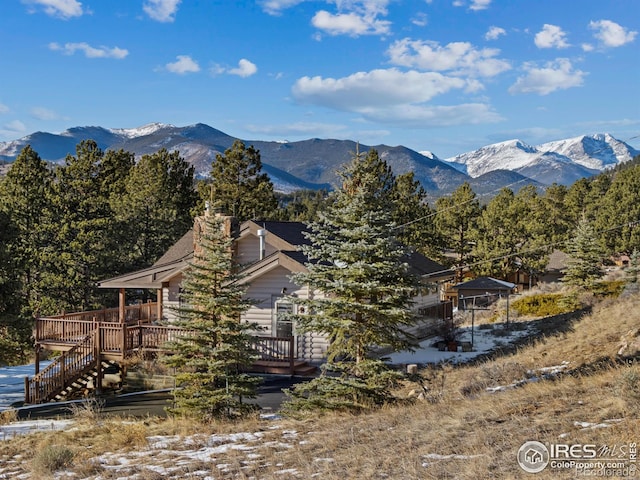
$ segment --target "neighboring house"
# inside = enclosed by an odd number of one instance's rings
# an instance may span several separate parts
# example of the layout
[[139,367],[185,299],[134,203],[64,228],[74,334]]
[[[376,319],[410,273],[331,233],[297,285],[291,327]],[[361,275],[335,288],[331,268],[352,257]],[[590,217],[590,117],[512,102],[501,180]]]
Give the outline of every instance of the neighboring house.
[[539,276],[538,281],[540,283],[552,283],[560,281],[565,274],[570,256],[561,250],[555,249],[550,255],[545,271]]
[[517,286],[513,283],[489,277],[480,277],[473,280],[457,284],[451,288],[456,294],[457,305],[461,309],[486,306],[494,302],[499,298],[508,296],[515,292]]
[[[285,338],[294,336],[295,342],[296,358],[316,363],[323,360],[327,349],[327,339],[320,334],[312,333],[297,335],[294,325],[282,315],[288,313],[304,313],[286,297],[309,298],[323,293],[310,291],[307,286],[293,284],[290,277],[293,273],[306,271],[307,259],[301,250],[301,246],[309,243],[304,234],[307,225],[299,222],[257,221],[247,221],[237,226],[231,217],[224,217],[226,232],[236,238],[233,249],[239,264],[243,265],[244,281],[247,285],[246,296],[256,302],[242,317],[243,321],[258,323],[262,328],[260,336]],[[121,302],[126,301],[124,291],[128,289],[157,289],[159,301],[159,317],[168,322],[176,320],[176,310],[180,305],[180,288],[183,274],[193,259],[199,233],[202,228],[204,217],[198,217],[193,228],[179,240],[151,267],[100,282],[99,288],[119,288]],[[453,275],[450,270],[418,253],[414,253],[408,257],[408,263],[423,279],[423,287],[414,299],[414,307],[420,315],[432,317],[441,312],[442,282],[451,279]]]

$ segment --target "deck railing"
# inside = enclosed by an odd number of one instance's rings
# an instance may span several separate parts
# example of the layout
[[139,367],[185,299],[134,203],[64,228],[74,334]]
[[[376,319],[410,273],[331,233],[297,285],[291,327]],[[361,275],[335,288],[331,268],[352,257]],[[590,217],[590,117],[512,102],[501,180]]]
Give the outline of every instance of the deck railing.
[[[33,377],[25,379],[25,403],[37,403],[49,400],[62,392],[78,378],[99,364],[104,357],[113,360],[123,359],[140,351],[169,351],[171,347],[170,343],[180,338],[191,335],[194,331],[171,325],[154,325],[145,320],[140,320],[135,323],[99,322],[91,312],[82,312],[82,314],[74,314],[73,318],[37,318],[35,329],[35,339],[38,346],[55,350],[66,350],[54,362]],[[260,361],[286,365],[293,373],[295,361],[295,343],[293,337],[253,337],[252,346],[258,353]]]
[[[59,315],[49,316],[45,318],[52,319],[76,320],[83,321],[93,321],[117,323],[120,321],[119,316],[120,311],[118,307],[105,309],[70,313],[63,313]],[[140,321],[157,321],[157,302],[148,302],[133,305],[125,306],[125,322],[130,323]]]
[[258,362],[273,363],[287,365],[289,370],[293,375],[296,355],[295,348],[295,337],[254,337],[253,346],[259,356]]
[[94,366],[95,360],[93,341],[94,332],[91,332],[80,341],[71,349],[63,353],[47,367],[33,377],[29,378],[25,378],[25,403],[38,403],[50,399],[55,395],[61,392],[81,375]]

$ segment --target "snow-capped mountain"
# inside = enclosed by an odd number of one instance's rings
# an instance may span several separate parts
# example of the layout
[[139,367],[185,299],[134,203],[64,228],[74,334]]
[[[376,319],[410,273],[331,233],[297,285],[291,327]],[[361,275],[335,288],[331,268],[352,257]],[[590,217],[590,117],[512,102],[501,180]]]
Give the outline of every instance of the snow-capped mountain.
[[[336,171],[350,160],[358,149],[363,152],[373,148],[390,164],[397,175],[412,171],[416,179],[426,188],[434,192],[451,189],[469,178],[435,156],[427,157],[405,147],[392,147],[385,145],[367,146],[348,140],[320,139],[316,138],[295,142],[244,140],[245,145],[251,145],[260,151],[263,169],[269,176],[277,191],[288,192],[301,189],[331,188],[337,181]],[[154,123],[137,128],[127,129],[97,127],[93,126],[71,128],[59,134],[37,132],[12,142],[0,142],[0,161],[12,162],[28,143],[43,159],[53,162],[63,161],[67,155],[75,155],[76,147],[82,140],[94,140],[102,150],[123,150],[131,152],[138,158],[146,154],[152,154],[163,148],[169,151],[178,151],[183,158],[194,166],[197,176],[204,177],[208,175],[217,156],[233,145],[235,138],[204,124],[198,124],[182,127],[158,123]]]
[[[580,178],[591,176],[605,169],[629,160],[640,152],[607,134],[598,134],[551,142],[533,147],[519,140],[513,140],[486,146],[474,151],[445,160],[430,151],[417,152],[402,146],[375,145],[367,146],[348,140],[322,139],[316,138],[295,142],[244,140],[246,146],[251,145],[260,151],[263,169],[268,174],[278,191],[287,192],[300,189],[330,188],[338,181],[336,172],[353,157],[354,151],[374,149],[391,167],[397,176],[411,171],[432,198],[447,194],[467,180],[484,192],[496,191],[505,186],[516,190],[530,183],[542,188],[555,182],[568,185]],[[37,132],[17,140],[0,143],[0,162],[12,162],[26,145],[30,145],[45,161],[60,162],[68,155],[75,155],[77,145],[83,140],[94,140],[103,151],[121,149],[134,153],[137,159],[146,154],[153,154],[162,148],[180,153],[181,157],[193,165],[198,176],[206,177],[217,154],[221,154],[232,145],[236,138],[202,123],[181,127],[160,123],[153,123],[136,128],[105,128],[97,126],[73,127],[59,134]]]
[[593,134],[532,146],[518,140],[511,140],[486,146],[445,160],[457,169],[471,176],[476,177],[495,170],[507,170],[514,171],[545,184],[557,183],[570,184],[583,177],[591,176],[619,164],[630,160],[640,152],[632,147],[608,134]]
[[601,171],[632,159],[636,155],[640,152],[632,148],[625,143],[605,133],[605,134],[586,135],[578,137],[546,143],[536,147],[542,151],[551,151],[568,157],[576,163],[585,167]]

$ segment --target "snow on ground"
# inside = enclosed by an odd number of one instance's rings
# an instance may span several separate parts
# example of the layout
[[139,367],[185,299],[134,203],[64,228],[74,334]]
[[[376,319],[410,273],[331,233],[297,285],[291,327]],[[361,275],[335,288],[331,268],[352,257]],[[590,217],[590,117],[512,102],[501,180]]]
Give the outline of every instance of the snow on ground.
[[75,424],[74,420],[56,420],[38,419],[40,420],[17,421],[4,425],[0,425],[0,441],[13,439],[15,436],[44,431],[48,431],[67,430]]
[[512,328],[507,329],[504,324],[484,325],[483,328],[467,326],[460,329],[459,342],[472,342],[472,352],[439,351],[435,345],[437,338],[429,338],[421,342],[415,352],[399,352],[388,355],[391,364],[435,364],[443,362],[462,363],[472,360],[480,355],[488,353],[495,349],[531,334],[528,328],[522,328],[522,324],[512,324]]
[[[7,367],[0,367],[0,411],[7,409],[14,402],[24,401],[24,378],[28,376],[30,377],[35,374],[35,364]],[[51,363],[50,361],[40,362],[40,367],[41,371]]]

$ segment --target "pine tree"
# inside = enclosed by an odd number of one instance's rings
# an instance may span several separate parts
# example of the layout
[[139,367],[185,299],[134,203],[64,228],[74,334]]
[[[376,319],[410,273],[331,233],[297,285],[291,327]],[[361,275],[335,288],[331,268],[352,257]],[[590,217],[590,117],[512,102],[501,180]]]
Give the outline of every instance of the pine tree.
[[167,365],[177,369],[174,407],[169,410],[174,414],[209,419],[244,415],[254,410],[256,405],[246,403],[245,399],[256,398],[259,379],[244,373],[256,358],[252,343],[252,336],[257,330],[257,325],[240,321],[240,315],[250,307],[251,301],[244,297],[245,290],[232,255],[232,240],[224,228],[222,217],[205,217],[194,259],[186,272],[182,283],[181,306],[178,310],[178,325],[189,330],[189,334],[176,340],[171,349],[176,352],[164,360]]
[[636,284],[639,283],[640,271],[640,250],[634,249],[630,256],[630,260],[629,265],[626,270],[626,277],[628,282]]
[[246,147],[242,141],[236,140],[231,148],[227,149],[223,155],[218,154],[212,165],[210,190],[202,189],[203,199],[211,201],[214,209],[232,215],[242,222],[251,219],[266,219],[273,215],[278,203],[273,190],[273,185],[269,179],[268,175],[262,172],[262,164],[259,151],[252,146]]
[[441,197],[436,202],[436,224],[442,236],[446,239],[447,243],[456,255],[455,265],[456,269],[456,281],[462,281],[463,268],[469,261],[469,257],[472,251],[472,243],[475,233],[477,218],[480,214],[480,206],[475,193],[468,182],[464,182],[461,186],[456,189],[450,197]]
[[398,225],[399,229],[398,235],[401,242],[405,245],[409,245],[416,248],[419,252],[431,258],[442,259],[445,244],[444,239],[440,234],[435,225],[435,212],[426,201],[427,195],[425,190],[415,178],[413,171],[396,177],[393,189],[391,194],[394,206],[393,219]]
[[12,224],[9,215],[0,209],[0,366],[8,364],[22,364],[26,359],[25,353],[32,350],[29,341],[32,323],[29,318],[20,315],[22,304],[22,297],[18,272],[20,271],[16,261],[11,252],[10,246],[16,239],[16,230]]
[[567,283],[571,285],[593,289],[597,280],[599,280],[602,274],[601,266],[603,254],[593,227],[586,217],[582,217],[575,230],[573,238],[567,243],[567,252],[570,257],[568,261],[568,265],[563,280]]
[[154,154],[144,155],[136,165],[132,167],[121,195],[111,196],[111,203],[117,219],[128,239],[126,257],[129,269],[143,268],[152,264],[176,241],[190,229],[193,223],[192,211],[197,203],[198,196],[194,189],[194,168],[175,151],[170,153],[164,148]]
[[[629,253],[640,246],[640,202],[638,202],[638,193],[640,189],[640,166],[633,166],[616,173],[611,184],[606,192],[599,198],[594,225],[602,234],[603,243],[609,251],[619,253],[625,252]],[[612,225],[619,228],[612,229]]]
[[544,246],[549,242],[548,230],[544,226],[545,219],[540,218],[543,212],[543,204],[534,187],[530,186],[521,189],[516,195],[509,188],[504,188],[484,208],[478,220],[478,231],[476,237],[476,244],[473,251],[477,260],[473,270],[480,275],[487,275],[505,279],[511,274],[521,269],[533,274],[543,269],[548,260]]
[[318,221],[310,224],[310,245],[302,248],[309,259],[308,271],[293,275],[293,281],[321,294],[309,300],[291,299],[304,306],[312,314],[295,316],[298,333],[313,332],[324,334],[329,340],[327,359],[320,376],[289,391],[290,399],[286,408],[292,412],[299,409],[338,409],[361,410],[393,401],[392,391],[400,376],[374,355],[375,347],[410,348],[410,339],[402,329],[414,321],[410,308],[413,293],[419,279],[411,272],[407,262],[408,250],[398,242],[396,224],[392,221],[393,206],[390,197],[395,179],[388,166],[373,149],[365,156],[357,153],[352,163],[339,173],[343,181],[342,188],[334,193],[329,208],[320,214]]
[[84,140],[76,146],[76,156],[68,155],[65,160],[65,164],[55,170],[52,198],[53,219],[51,223],[52,233],[52,240],[47,249],[49,267],[46,280],[51,289],[49,310],[88,310],[100,307],[103,303],[101,294],[95,287],[95,281],[113,274],[110,262],[112,255],[109,233],[113,231],[112,225],[113,217],[110,206],[108,192],[105,188],[110,182],[103,183],[102,174],[105,154],[93,140]]
[[0,182],[0,210],[5,212],[14,232],[13,238],[5,243],[7,258],[11,259],[15,268],[10,275],[19,283],[20,311],[24,316],[29,317],[45,309],[48,286],[46,280],[47,256],[54,227],[51,216],[51,192],[53,181],[53,175],[50,167],[30,146],[26,146],[17,157],[8,173]]

